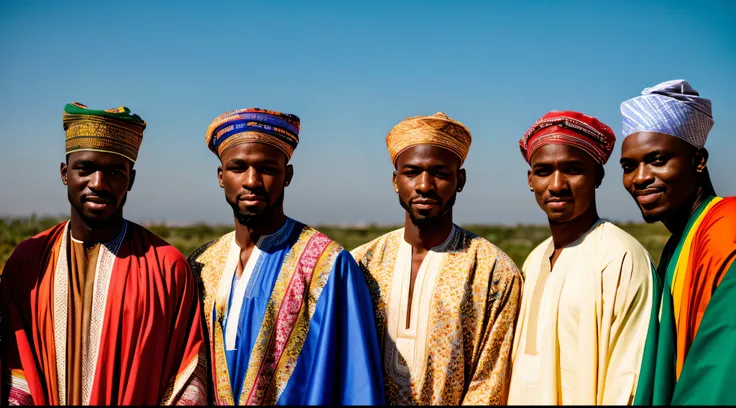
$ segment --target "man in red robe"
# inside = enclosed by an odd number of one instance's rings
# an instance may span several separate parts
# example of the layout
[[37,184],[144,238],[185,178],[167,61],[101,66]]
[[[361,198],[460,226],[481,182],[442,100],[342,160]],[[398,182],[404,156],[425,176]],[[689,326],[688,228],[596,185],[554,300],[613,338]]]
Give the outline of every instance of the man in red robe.
[[206,362],[196,282],[186,260],[175,248],[144,228],[123,218],[122,210],[135,178],[134,165],[146,123],[124,107],[108,110],[88,110],[83,104],[66,104],[63,120],[66,137],[66,162],[61,163],[61,179],[67,187],[72,219],[22,242],[7,261],[0,283],[0,355],[3,384],[0,405],[114,405],[205,404],[207,400]]

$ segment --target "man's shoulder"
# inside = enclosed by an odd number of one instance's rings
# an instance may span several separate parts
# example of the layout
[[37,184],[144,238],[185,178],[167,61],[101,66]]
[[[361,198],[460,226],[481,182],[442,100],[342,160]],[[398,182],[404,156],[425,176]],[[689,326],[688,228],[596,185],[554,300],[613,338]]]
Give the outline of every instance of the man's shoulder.
[[219,240],[219,238],[210,241],[196,248],[187,256],[187,260],[190,264],[195,261],[203,254],[214,244]]
[[383,234],[361,245],[350,251],[351,255],[359,262],[370,253],[375,253],[376,251],[383,252],[386,248],[387,243],[397,237],[400,237],[403,228],[399,228]]
[[234,230],[220,237],[205,243],[201,245],[191,252],[187,257],[187,261],[191,264],[196,262],[207,263],[212,256],[226,256],[227,252],[223,252],[229,249],[229,244],[233,241]]
[[170,262],[186,262],[186,259],[181,252],[167,241],[153,232],[135,222],[127,221],[129,230],[130,229],[137,232],[134,233],[139,236],[143,236],[145,240],[149,241],[155,248],[157,256]]
[[8,272],[8,266],[17,265],[26,265],[22,267],[27,268],[27,262],[37,262],[41,260],[43,252],[52,251],[52,243],[58,240],[63,233],[67,222],[65,221],[22,241],[16,245],[7,261],[5,266],[0,273]]
[[58,239],[63,232],[67,223],[68,222],[63,222],[50,228],[20,242],[15,248],[13,252],[13,258],[24,257],[32,257],[35,259],[40,251],[50,251],[49,243]]
[[495,272],[511,277],[516,276],[521,276],[519,269],[511,257],[496,245],[484,237],[463,228],[458,227],[462,240],[466,242],[460,244],[461,248],[474,253],[479,265],[487,264],[492,266]]
[[607,252],[614,253],[630,253],[634,255],[646,254],[648,258],[648,253],[643,245],[632,235],[617,225],[609,221],[605,220],[601,223],[598,241],[602,243]]
[[56,239],[62,234],[68,222],[67,220],[43,231],[38,233],[33,236],[22,241],[16,246],[15,251],[19,251],[23,253],[29,252],[33,252],[44,249],[47,245],[47,243]]
[[712,226],[716,226],[725,232],[728,230],[732,231],[732,235],[736,235],[736,196],[725,197],[715,204],[705,216],[702,225]]
[[300,238],[310,239],[315,235],[321,237],[321,244],[326,246],[328,245],[332,247],[336,251],[340,252],[345,249],[340,244],[329,236],[316,228],[306,224],[296,221],[297,227],[301,226]]
[[736,197],[725,197],[712,206],[703,218],[695,234],[694,239],[701,243],[704,250],[703,253],[720,254],[715,256],[728,258],[734,250],[734,242],[736,242]]

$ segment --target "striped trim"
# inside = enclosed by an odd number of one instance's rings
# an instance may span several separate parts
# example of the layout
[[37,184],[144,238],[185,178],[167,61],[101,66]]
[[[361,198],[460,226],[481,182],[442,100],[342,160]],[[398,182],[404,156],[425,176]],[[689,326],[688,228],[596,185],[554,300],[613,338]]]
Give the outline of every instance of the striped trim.
[[682,245],[682,249],[676,262],[675,270],[672,278],[671,291],[673,299],[673,309],[676,315],[676,326],[679,332],[680,318],[679,311],[682,300],[683,288],[687,273],[688,266],[693,238],[698,230],[700,225],[710,209],[723,198],[716,197],[707,204],[694,221],[687,232],[685,239]]

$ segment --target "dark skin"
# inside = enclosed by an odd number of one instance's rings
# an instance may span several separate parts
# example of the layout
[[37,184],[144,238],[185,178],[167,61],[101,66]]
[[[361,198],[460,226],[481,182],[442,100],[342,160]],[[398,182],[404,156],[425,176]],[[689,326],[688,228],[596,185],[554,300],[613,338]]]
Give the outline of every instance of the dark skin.
[[622,144],[621,165],[623,169],[623,185],[635,200],[640,209],[645,220],[650,223],[661,221],[674,236],[681,235],[689,219],[700,204],[710,195],[716,195],[706,168],[708,153],[705,149],[699,149],[679,138],[656,132],[637,132],[626,137]]
[[221,164],[218,168],[218,179],[220,185],[224,190],[227,201],[241,213],[249,215],[249,220],[245,224],[235,216],[235,239],[241,250],[240,261],[235,274],[239,279],[257,242],[261,236],[275,233],[282,227],[286,220],[283,208],[283,196],[285,187],[289,185],[293,177],[293,166],[288,163],[287,156],[279,149],[271,145],[260,143],[242,143],[234,146],[223,153],[221,157]]
[[73,238],[83,241],[87,245],[110,241],[117,237],[123,227],[123,208],[127,195],[127,191],[131,191],[135,178],[135,171],[131,161],[119,155],[109,153],[89,151],[81,151],[68,154],[66,162],[61,162],[60,169],[62,183],[67,186],[68,198],[71,206],[70,228]]
[[410,327],[411,306],[415,281],[420,267],[429,250],[443,243],[452,231],[452,208],[456,194],[462,190],[466,182],[466,172],[461,167],[462,163],[460,158],[450,151],[433,145],[418,145],[406,149],[397,157],[392,181],[395,190],[398,194],[401,205],[406,210],[404,239],[412,246],[412,260],[407,319],[406,326]]
[[551,270],[565,247],[571,244],[591,228],[593,224],[599,220],[595,197],[595,189],[602,181],[604,175],[603,168],[588,154],[576,147],[562,144],[547,144],[536,149],[530,159],[531,168],[528,172],[528,182],[538,204],[547,216],[555,249],[550,260]]

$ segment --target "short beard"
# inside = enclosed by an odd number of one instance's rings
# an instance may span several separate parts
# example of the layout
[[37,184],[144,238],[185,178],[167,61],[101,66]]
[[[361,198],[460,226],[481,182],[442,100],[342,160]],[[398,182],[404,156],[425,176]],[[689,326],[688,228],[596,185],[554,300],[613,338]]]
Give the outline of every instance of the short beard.
[[402,207],[408,214],[413,224],[420,228],[431,226],[439,222],[439,221],[454,205],[456,201],[457,192],[455,192],[442,207],[438,216],[421,216],[415,213],[408,202],[403,202],[399,196],[399,202]]
[[[110,217],[103,219],[97,219],[91,218],[85,215],[83,209],[83,205],[81,202],[79,207],[72,205],[85,226],[91,230],[100,230],[115,224],[118,221],[122,219],[122,210],[127,200],[127,192],[126,192],[116,210]],[[68,198],[70,203],[73,203],[71,193],[68,191]]]
[[233,210],[233,214],[239,224],[251,229],[257,228],[261,226],[274,215],[277,209],[282,208],[284,199],[284,192],[283,192],[272,205],[268,205],[261,213],[247,212],[240,211],[237,201],[237,196],[234,202],[225,196],[227,202]]

